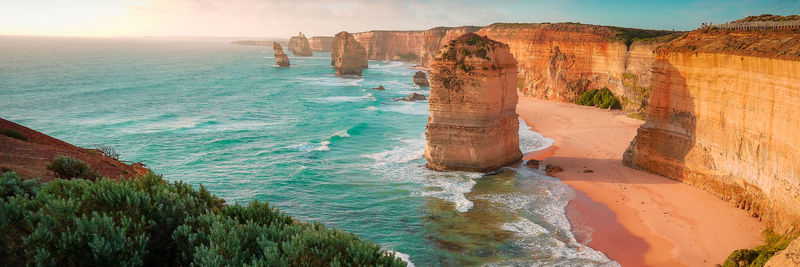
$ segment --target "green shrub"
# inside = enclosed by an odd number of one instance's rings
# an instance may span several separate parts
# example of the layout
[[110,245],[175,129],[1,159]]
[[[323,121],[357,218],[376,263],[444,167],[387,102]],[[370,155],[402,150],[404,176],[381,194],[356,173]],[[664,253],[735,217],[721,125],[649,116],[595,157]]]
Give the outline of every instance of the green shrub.
[[756,267],[764,266],[769,259],[776,253],[785,249],[798,235],[786,235],[784,236],[778,235],[766,229],[763,233],[766,244],[752,249],[740,249],[735,251],[727,258],[723,264],[724,267],[737,267],[741,266]]
[[576,104],[584,105],[589,106],[595,106],[604,109],[617,109],[621,108],[620,102],[613,94],[608,88],[599,89],[592,89],[585,92],[580,96],[576,102]]
[[19,132],[13,129],[7,128],[0,128],[0,134],[13,138],[24,141],[26,141],[28,140],[26,136]]
[[57,156],[50,162],[46,166],[47,169],[53,172],[56,177],[65,179],[78,178],[90,180],[95,180],[100,176],[97,172],[93,170],[89,164],[81,160],[66,156]]
[[34,195],[33,189],[35,188],[37,181],[35,180],[22,180],[15,172],[9,171],[5,171],[0,174],[0,198],[5,199],[11,196],[28,194],[29,195]]
[[[32,194],[14,192],[0,202],[0,256],[5,264],[13,266],[26,265],[72,266],[79,265],[117,265],[140,266],[144,265],[211,266],[405,266],[405,263],[382,250],[379,245],[363,240],[351,233],[328,228],[320,224],[297,221],[264,202],[254,201],[248,205],[228,205],[201,186],[197,190],[184,182],[168,182],[151,173],[144,176],[116,181],[104,178],[95,181],[57,179],[51,182],[32,186]],[[3,185],[21,183],[15,173],[5,173],[0,179]]]

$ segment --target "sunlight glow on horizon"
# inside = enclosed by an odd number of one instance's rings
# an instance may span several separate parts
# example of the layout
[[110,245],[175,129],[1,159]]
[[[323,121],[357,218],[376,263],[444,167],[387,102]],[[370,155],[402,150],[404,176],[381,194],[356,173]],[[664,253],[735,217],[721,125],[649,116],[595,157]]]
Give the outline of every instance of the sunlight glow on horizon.
[[354,32],[372,30],[421,30],[439,26],[487,25],[496,22],[570,22],[640,28],[692,30],[702,22],[724,22],[752,15],[767,13],[786,15],[800,13],[800,0],[769,0],[759,1],[745,0],[725,1],[703,0],[682,0],[655,2],[625,1],[612,0],[601,3],[592,0],[524,1],[507,0],[491,1],[465,0],[409,0],[405,1],[385,0],[344,0],[340,1],[312,0],[77,0],[70,1],[50,0],[28,0],[22,1],[0,0],[0,35],[71,36],[98,37],[125,36],[218,36],[235,37],[242,36],[287,37],[301,31],[310,36],[320,35],[331,36],[341,30]]

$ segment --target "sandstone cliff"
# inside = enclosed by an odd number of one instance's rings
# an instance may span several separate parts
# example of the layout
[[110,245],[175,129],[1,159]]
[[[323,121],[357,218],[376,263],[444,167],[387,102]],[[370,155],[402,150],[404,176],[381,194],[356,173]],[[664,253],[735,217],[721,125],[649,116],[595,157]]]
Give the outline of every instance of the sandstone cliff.
[[452,28],[439,27],[424,31],[373,31],[353,34],[367,49],[368,58],[378,60],[398,60],[417,61],[420,65],[429,67],[440,46],[465,33],[474,32],[508,44],[512,53],[519,62],[518,66],[519,78],[517,86],[525,95],[546,99],[574,102],[580,94],[589,89],[609,88],[615,95],[620,96],[625,111],[641,111],[646,104],[651,78],[650,70],[655,60],[654,49],[678,35],[664,31],[642,30],[569,23],[515,24],[499,23],[481,28],[472,26]]
[[115,179],[122,177],[132,177],[145,174],[150,171],[142,163],[126,164],[115,159],[104,156],[100,151],[93,149],[86,149],[75,146],[20,125],[0,118],[0,130],[5,131],[11,130],[22,135],[22,140],[0,134],[0,168],[7,168],[16,172],[21,177],[25,179],[40,178],[45,182],[55,178],[54,174],[44,166],[58,155],[68,156],[85,161],[103,176]]
[[788,231],[800,218],[800,117],[794,115],[800,113],[800,34],[795,30],[747,31],[698,30],[673,41],[659,49],[654,67],[646,123],[641,126],[624,157],[624,164],[682,181],[702,188],[749,211],[780,231]]
[[314,36],[309,39],[309,44],[312,51],[321,51],[326,52],[331,51],[332,44],[333,40],[334,37],[328,37]]
[[452,28],[444,27],[439,27],[421,31],[373,31],[357,33],[352,34],[367,50],[368,59],[379,60],[387,60],[416,61],[425,66],[429,66],[432,60],[441,47],[450,41],[466,33],[478,31],[479,27],[469,26]]
[[368,67],[368,62],[365,49],[350,33],[343,31],[336,34],[332,43],[331,64],[335,67],[337,75],[362,75],[362,69]]
[[283,51],[282,47],[277,42],[273,42],[273,47],[276,64],[280,67],[290,67],[290,62],[288,57]]
[[517,95],[515,88],[517,77],[517,62],[509,51],[508,45],[470,33],[453,40],[444,46],[433,62],[431,73],[431,91],[429,101],[430,116],[426,129],[426,141],[425,156],[428,161],[427,167],[437,170],[493,171],[503,166],[520,161],[522,155],[519,149],[518,124],[518,117],[516,113]]
[[645,104],[650,78],[650,70],[655,60],[654,48],[666,42],[669,38],[655,38],[672,32],[620,28],[570,23],[517,24],[497,23],[483,28],[477,33],[508,44],[512,53],[519,62],[518,66],[520,79],[516,87],[526,95],[546,99],[573,102],[584,92],[591,89],[609,88],[615,95],[620,97],[625,111],[639,111]]
[[288,45],[288,49],[291,50],[294,56],[312,56],[313,54],[308,40],[301,32],[296,36],[292,36],[289,41]]

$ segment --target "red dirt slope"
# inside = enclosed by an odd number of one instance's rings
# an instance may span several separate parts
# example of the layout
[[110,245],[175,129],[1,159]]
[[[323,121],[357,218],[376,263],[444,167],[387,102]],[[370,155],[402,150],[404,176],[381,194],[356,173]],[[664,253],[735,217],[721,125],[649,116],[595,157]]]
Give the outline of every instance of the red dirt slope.
[[85,161],[103,176],[116,179],[120,177],[132,177],[150,172],[142,163],[136,163],[129,165],[114,159],[104,156],[98,151],[94,149],[86,149],[78,147],[12,122],[0,118],[0,129],[11,129],[24,135],[27,141],[20,140],[0,134],[0,168],[5,167],[14,171],[25,179],[40,178],[45,182],[55,178],[54,174],[44,166],[56,156],[63,155],[68,156]]

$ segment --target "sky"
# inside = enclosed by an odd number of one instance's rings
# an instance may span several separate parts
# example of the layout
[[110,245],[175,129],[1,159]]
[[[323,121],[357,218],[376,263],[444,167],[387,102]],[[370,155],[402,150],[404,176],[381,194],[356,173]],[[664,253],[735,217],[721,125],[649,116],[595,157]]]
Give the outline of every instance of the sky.
[[800,0],[733,0],[723,1],[701,0],[644,1],[598,0],[531,0],[527,1],[421,0],[198,0],[0,0],[0,35],[75,36],[100,37],[123,36],[197,36],[286,38],[301,31],[308,36],[330,36],[342,30],[353,32],[373,30],[420,30],[440,26],[486,25],[497,22],[570,22],[638,28],[676,30],[693,30],[704,22],[722,23],[752,15],[769,14],[785,15],[800,14]]

